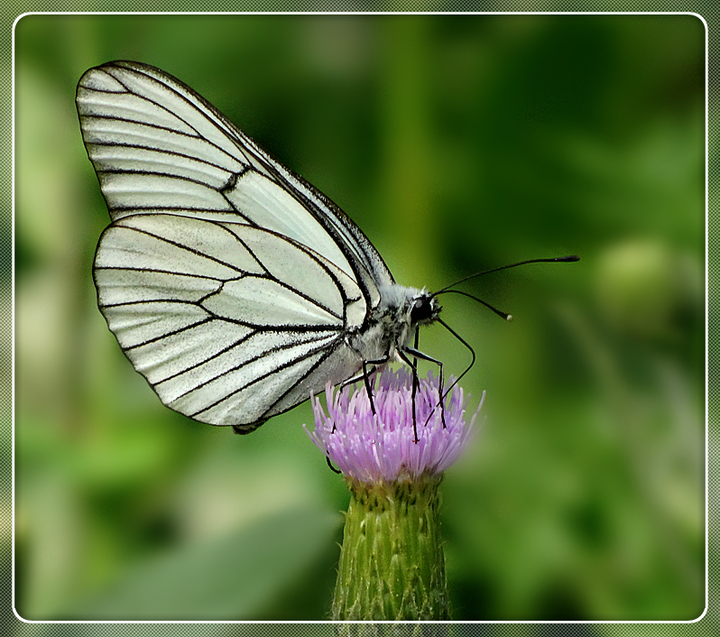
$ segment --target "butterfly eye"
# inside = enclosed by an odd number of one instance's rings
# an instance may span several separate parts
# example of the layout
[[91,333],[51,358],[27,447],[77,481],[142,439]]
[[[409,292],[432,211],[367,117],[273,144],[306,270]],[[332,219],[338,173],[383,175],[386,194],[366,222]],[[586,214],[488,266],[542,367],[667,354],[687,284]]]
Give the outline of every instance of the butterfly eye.
[[413,324],[422,323],[433,319],[437,313],[433,298],[428,296],[421,296],[414,299],[412,308],[410,314],[411,321]]

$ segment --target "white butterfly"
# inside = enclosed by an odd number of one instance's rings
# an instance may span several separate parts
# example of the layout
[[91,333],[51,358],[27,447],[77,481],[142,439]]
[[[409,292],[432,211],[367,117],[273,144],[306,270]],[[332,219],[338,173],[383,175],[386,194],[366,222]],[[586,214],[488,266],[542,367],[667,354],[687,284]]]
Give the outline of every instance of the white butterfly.
[[99,306],[126,356],[167,406],[200,422],[234,426],[239,433],[251,432],[272,416],[284,412],[324,389],[327,382],[338,383],[365,376],[374,368],[394,359],[412,365],[411,357],[434,361],[412,346],[419,325],[440,321],[437,294],[396,284],[386,264],[361,230],[330,200],[303,179],[274,160],[210,104],[178,80],[153,67],[135,62],[116,61],[88,70],[79,81],[76,99],[84,142],[99,179],[112,221],[99,240],[93,267]]

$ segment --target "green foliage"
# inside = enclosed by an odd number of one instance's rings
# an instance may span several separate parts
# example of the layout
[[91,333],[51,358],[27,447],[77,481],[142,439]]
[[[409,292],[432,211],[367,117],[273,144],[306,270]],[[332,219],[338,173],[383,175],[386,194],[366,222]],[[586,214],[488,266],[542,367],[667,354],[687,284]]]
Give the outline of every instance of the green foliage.
[[310,507],[297,510],[289,509],[238,528],[231,533],[208,542],[192,544],[145,562],[132,569],[100,595],[78,608],[75,616],[98,619],[210,620],[220,617],[264,618],[257,609],[282,611],[283,603],[294,601],[288,591],[305,581],[309,573],[315,575],[313,565],[319,561],[330,565],[335,532],[339,526],[340,516],[330,514],[325,510]]
[[[470,273],[525,259],[579,253],[579,264],[535,265],[474,279],[462,288],[515,315],[509,325],[466,298],[444,297],[443,318],[475,348],[479,361],[463,382],[476,401],[486,388],[483,432],[462,462],[450,469],[442,486],[449,591],[455,619],[693,619],[704,607],[704,199],[704,28],[697,18],[685,15],[551,16],[186,16],[27,15],[16,29],[16,507],[18,611],[29,620],[153,612],[152,582],[185,610],[221,618],[322,619],[329,610],[336,551],[327,515],[346,509],[348,495],[300,427],[312,420],[307,405],[275,419],[247,438],[193,423],[165,409],[122,355],[97,310],[90,272],[95,243],[108,218],[79,134],[73,100],[76,81],[87,68],[115,58],[135,59],[159,66],[195,88],[273,154],[339,203],[376,244],[400,283],[438,289]],[[421,347],[457,375],[469,361],[466,350],[439,326],[421,334]]]

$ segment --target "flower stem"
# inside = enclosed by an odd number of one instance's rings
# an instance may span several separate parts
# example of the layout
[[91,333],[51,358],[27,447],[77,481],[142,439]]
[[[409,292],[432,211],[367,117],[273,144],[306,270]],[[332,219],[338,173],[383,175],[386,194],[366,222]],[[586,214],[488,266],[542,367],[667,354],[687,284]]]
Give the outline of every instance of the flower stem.
[[449,612],[444,559],[438,514],[440,499],[438,488],[443,476],[424,474],[419,480],[369,484],[346,478],[352,494],[347,513],[332,611],[333,620],[448,620]]

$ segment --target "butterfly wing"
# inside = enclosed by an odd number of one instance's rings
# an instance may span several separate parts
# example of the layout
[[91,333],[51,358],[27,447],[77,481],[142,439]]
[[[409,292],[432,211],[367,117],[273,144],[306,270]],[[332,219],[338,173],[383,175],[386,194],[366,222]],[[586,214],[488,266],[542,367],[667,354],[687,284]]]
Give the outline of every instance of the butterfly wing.
[[163,214],[124,216],[106,229],[99,244],[94,271],[99,305],[126,355],[166,405],[199,421],[217,425],[234,425],[250,431],[270,417],[308,398],[310,390],[320,392],[328,380],[339,382],[359,369],[357,356],[347,348],[343,337],[349,324],[357,323],[365,314],[365,301],[352,278],[311,251],[282,236],[254,226]]
[[250,431],[267,419],[307,399],[311,391],[320,392],[328,381],[339,382],[356,373],[362,362],[348,345],[346,335],[359,329],[379,300],[378,288],[393,282],[383,260],[361,231],[326,197],[270,157],[191,89],[155,68],[131,62],[114,62],[88,71],[78,84],[77,105],[86,148],[95,168],[113,221],[103,235],[97,249],[94,272],[99,305],[125,353],[167,406],[200,421]]
[[128,215],[166,211],[218,220],[228,219],[262,227],[289,237],[314,250],[356,278],[370,306],[375,307],[379,300],[377,287],[394,283],[390,272],[380,255],[360,229],[328,198],[300,177],[274,160],[209,103],[180,81],[153,67],[135,62],[120,61],[106,64],[86,72],[79,82],[76,99],[86,148],[95,168],[113,220]]

